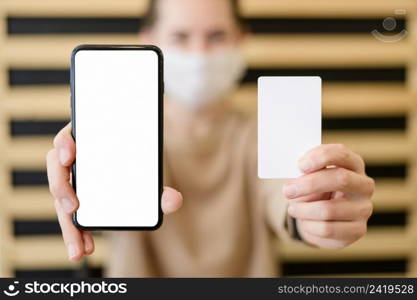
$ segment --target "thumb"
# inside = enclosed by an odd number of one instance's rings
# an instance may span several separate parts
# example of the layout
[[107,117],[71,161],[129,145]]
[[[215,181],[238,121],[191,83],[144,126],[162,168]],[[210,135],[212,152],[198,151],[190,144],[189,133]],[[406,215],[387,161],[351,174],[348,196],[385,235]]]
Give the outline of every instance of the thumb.
[[54,146],[58,153],[58,157],[61,165],[66,166],[70,166],[73,162],[75,158],[76,146],[71,134],[71,123],[69,123],[57,134],[54,140]]
[[164,190],[162,196],[161,204],[163,213],[168,214],[172,213],[176,211],[182,206],[183,200],[182,194],[175,190],[175,189],[168,187],[164,187]]

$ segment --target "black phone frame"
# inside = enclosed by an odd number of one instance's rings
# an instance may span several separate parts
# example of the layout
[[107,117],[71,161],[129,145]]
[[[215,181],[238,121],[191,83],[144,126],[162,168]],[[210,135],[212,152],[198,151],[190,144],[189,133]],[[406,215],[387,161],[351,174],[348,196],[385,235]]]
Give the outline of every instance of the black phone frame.
[[[158,58],[158,222],[153,226],[84,226],[79,223],[77,219],[77,214],[75,211],[72,215],[73,224],[78,228],[82,230],[144,230],[150,231],[158,229],[163,224],[163,214],[161,206],[161,202],[163,190],[163,132],[164,124],[163,119],[164,113],[163,96],[164,92],[163,69],[163,53],[159,47],[152,45],[109,45],[83,44],[74,48],[71,55],[70,80],[71,102],[71,133],[75,142],[76,140],[76,121],[75,88],[75,56],[79,51],[98,50],[107,50],[153,51],[157,54]],[[71,167],[72,174],[71,177],[74,190],[76,193],[76,162],[75,160]]]

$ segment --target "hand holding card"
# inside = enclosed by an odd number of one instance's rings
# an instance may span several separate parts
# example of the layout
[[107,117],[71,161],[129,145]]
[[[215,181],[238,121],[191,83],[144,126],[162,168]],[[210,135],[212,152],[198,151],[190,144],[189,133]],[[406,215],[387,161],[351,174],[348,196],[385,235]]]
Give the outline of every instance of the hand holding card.
[[321,77],[259,77],[258,82],[258,177],[263,178],[294,178],[303,174],[297,167],[297,161],[307,151],[321,144]]

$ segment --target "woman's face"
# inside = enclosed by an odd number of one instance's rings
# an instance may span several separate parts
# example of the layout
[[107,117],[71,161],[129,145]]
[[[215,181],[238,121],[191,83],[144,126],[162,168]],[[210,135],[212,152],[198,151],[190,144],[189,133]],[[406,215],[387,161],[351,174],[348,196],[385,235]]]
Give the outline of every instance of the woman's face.
[[242,41],[243,34],[233,15],[232,8],[229,0],[159,0],[157,10],[157,20],[153,27],[145,33],[145,38],[147,42],[157,45],[163,49],[170,48],[168,49],[181,50],[190,53],[209,53],[214,52],[228,48],[239,46]]

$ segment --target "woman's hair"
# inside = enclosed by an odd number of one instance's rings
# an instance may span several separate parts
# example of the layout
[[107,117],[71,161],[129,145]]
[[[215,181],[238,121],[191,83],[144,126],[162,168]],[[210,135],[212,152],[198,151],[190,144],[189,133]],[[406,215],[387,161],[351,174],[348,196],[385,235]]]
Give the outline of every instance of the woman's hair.
[[[153,26],[156,22],[158,18],[157,5],[157,4],[159,0],[149,0],[149,5],[147,10],[143,16],[142,19],[142,27],[145,28],[149,28]],[[232,13],[234,18],[239,26],[244,27],[246,27],[244,23],[244,21],[240,14],[239,9],[239,0],[227,0],[231,2],[232,9]]]

